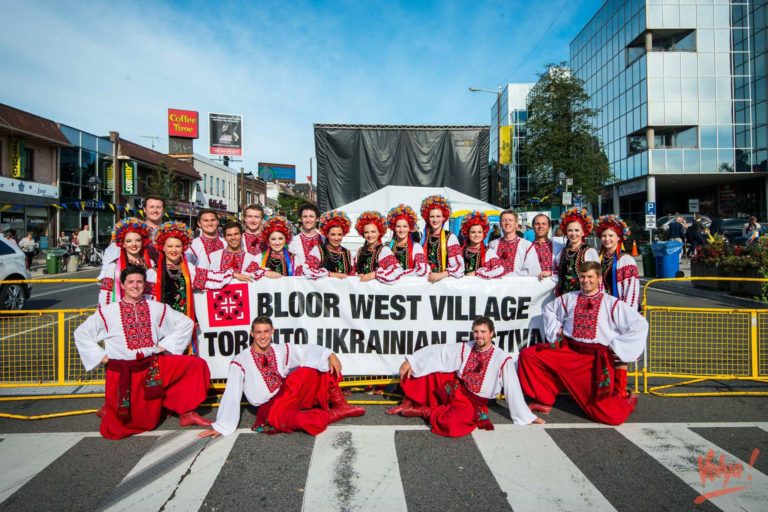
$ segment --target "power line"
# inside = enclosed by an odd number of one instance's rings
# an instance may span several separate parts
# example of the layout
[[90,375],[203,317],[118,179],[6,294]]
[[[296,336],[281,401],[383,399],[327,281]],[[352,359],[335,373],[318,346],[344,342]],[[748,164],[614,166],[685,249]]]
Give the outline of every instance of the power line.
[[539,46],[548,35],[549,33],[569,2],[569,0],[564,0],[564,1],[560,8],[544,33],[536,43],[526,55],[518,64],[515,68],[508,76],[500,85],[503,86],[519,69],[528,59]]

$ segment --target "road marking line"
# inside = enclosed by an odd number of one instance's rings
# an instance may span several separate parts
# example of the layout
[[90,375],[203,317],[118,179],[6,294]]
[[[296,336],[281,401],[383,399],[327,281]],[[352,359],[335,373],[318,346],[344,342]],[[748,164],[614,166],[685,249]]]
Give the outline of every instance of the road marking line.
[[0,459],[2,463],[0,467],[0,504],[35,476],[77,443],[83,436],[78,433],[55,434],[47,433],[45,434],[26,434],[4,435],[3,440],[0,444]]
[[55,294],[86,287],[98,286],[100,283],[87,283],[89,284],[80,285],[67,288],[64,288],[50,291],[41,293],[36,293],[31,296],[31,300],[36,299],[39,297],[52,294]]
[[472,436],[480,452],[514,510],[523,512],[545,510],[558,511],[579,510],[612,511],[616,510],[606,498],[579,469],[546,432],[544,427],[511,426],[512,428],[489,431],[474,430]]
[[388,426],[372,426],[362,429],[357,426],[340,426],[330,429],[316,437],[311,457],[304,497],[303,510],[320,511],[391,511],[408,510],[400,475],[395,443],[395,430]]
[[713,464],[718,464],[720,455],[724,455],[727,464],[740,463],[744,469],[743,476],[738,479],[734,477],[728,483],[729,487],[744,486],[743,490],[710,498],[711,502],[725,512],[736,511],[765,511],[765,489],[768,489],[768,477],[759,471],[748,468],[748,464],[694,432],[685,428],[666,426],[646,426],[625,424],[615,429],[647,453],[697,492],[702,494],[723,488],[724,481],[722,477],[702,484],[699,466],[699,457],[706,457],[710,449],[715,451]]

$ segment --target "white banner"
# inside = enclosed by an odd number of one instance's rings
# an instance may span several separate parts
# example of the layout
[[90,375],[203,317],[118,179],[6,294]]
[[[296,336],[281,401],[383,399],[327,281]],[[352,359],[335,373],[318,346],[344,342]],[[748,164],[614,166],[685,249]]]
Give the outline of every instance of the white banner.
[[229,362],[236,354],[250,346],[250,322],[259,315],[270,316],[275,326],[274,343],[318,344],[332,350],[340,357],[345,375],[388,375],[397,373],[405,355],[430,344],[463,342],[471,339],[471,321],[484,314],[494,320],[497,335],[494,342],[509,353],[543,340],[541,306],[553,298],[554,280],[541,281],[534,277],[515,277],[496,280],[482,280],[476,277],[448,279],[432,284],[420,279],[405,278],[391,287],[375,281],[360,283],[358,278],[308,280],[304,278],[287,277],[278,279],[263,278],[259,282],[230,284],[223,289],[195,295],[195,309],[200,328],[198,335],[199,354],[209,363],[212,378],[226,378]]

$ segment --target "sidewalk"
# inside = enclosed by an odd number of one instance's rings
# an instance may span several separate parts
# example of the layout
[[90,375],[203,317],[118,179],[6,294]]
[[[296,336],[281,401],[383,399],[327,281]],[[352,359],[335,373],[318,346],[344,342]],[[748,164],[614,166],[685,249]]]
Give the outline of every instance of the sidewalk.
[[[46,269],[46,256],[40,251],[33,261],[30,269],[31,277],[34,279],[57,278],[65,278],[75,273],[72,272],[67,272],[66,269],[60,273],[52,275],[47,274]],[[78,270],[77,273],[88,271],[98,270],[99,267],[94,267],[89,265],[85,265]]]

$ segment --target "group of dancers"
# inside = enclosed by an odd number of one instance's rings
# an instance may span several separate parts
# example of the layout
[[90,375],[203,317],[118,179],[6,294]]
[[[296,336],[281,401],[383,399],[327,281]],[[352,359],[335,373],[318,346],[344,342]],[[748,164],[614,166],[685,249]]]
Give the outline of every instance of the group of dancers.
[[[182,222],[163,222],[164,199],[156,196],[145,197],[145,219],[130,218],[117,222],[102,270],[98,311],[74,333],[86,370],[105,363],[107,370],[106,401],[99,413],[102,418],[101,434],[115,440],[157,426],[165,408],[179,414],[181,424],[212,427],[201,435],[230,434],[237,426],[242,394],[260,410],[254,429],[270,432],[304,431],[317,435],[332,421],[365,413],[363,408],[349,406],[338,387],[342,365],[331,351],[322,347],[271,345],[272,319],[259,316],[252,325],[253,344],[232,361],[226,389],[215,424],[194,412],[205,396],[210,376],[207,365],[188,348],[195,323],[194,293],[221,288],[234,280],[246,282],[294,276],[316,279],[358,277],[360,282],[375,280],[390,285],[402,279],[423,279],[430,282],[472,276],[490,280],[512,276],[532,276],[556,281],[556,299],[543,307],[547,342],[521,351],[519,362],[490,342],[495,333],[492,319],[480,318],[473,323],[473,342],[427,347],[406,358],[400,373],[406,399],[388,413],[425,417],[441,435],[464,435],[476,427],[489,428],[486,402],[504,388],[513,422],[526,424],[541,421],[534,413],[548,413],[558,392],[567,389],[590,417],[606,423],[622,423],[636,404],[626,391],[626,366],[643,352],[647,323],[637,312],[639,284],[636,262],[621,249],[629,231],[623,220],[611,214],[594,221],[584,209],[571,208],[561,216],[560,225],[568,240],[564,246],[550,238],[551,220],[543,214],[533,218],[534,242],[518,236],[518,213],[508,209],[500,214],[502,238],[484,243],[491,226],[485,213],[475,210],[464,217],[458,237],[443,228],[451,213],[449,202],[438,194],[423,199],[420,210],[426,228],[418,234],[418,217],[411,205],[399,204],[386,214],[368,210],[358,217],[355,228],[365,242],[355,253],[341,246],[352,226],[349,217],[339,209],[320,214],[314,204],[300,206],[301,231],[295,235],[292,224],[281,215],[265,219],[263,208],[255,204],[245,208],[243,225],[227,221],[220,237],[217,212],[202,209],[197,217],[198,237]],[[594,229],[602,242],[599,252],[589,247],[586,240]],[[392,234],[390,243],[382,243],[388,227]],[[523,393],[535,401],[526,405]]]

